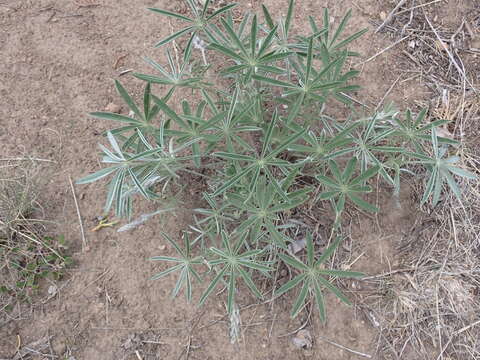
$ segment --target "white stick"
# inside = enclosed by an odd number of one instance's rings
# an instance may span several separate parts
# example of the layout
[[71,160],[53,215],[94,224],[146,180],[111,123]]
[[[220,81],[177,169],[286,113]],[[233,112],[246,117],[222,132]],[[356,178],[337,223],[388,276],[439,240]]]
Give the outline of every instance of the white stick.
[[0,159],[0,161],[30,161],[47,162],[55,162],[55,161],[47,159],[35,158],[26,157],[24,158],[4,158]]
[[386,24],[390,22],[393,17],[395,13],[399,8],[405,4],[406,0],[401,0],[395,7],[388,15],[382,24],[376,29],[375,33],[378,33]]
[[320,336],[317,335],[317,337],[326,342],[330,344],[338,347],[342,349],[357,355],[363,357],[368,358],[372,358],[372,356],[368,354],[363,353],[353,350],[342,345],[334,342],[324,337]]
[[71,177],[69,175],[69,181],[74,200],[75,205],[79,222],[83,246],[83,251],[85,251],[87,244],[86,245],[86,240],[84,230],[82,219],[78,203],[75,191]]
[[374,59],[385,52],[392,48],[406,39],[411,35],[406,35],[406,36],[400,39],[395,42],[378,53],[364,61],[357,64],[356,65],[358,66],[366,63]]

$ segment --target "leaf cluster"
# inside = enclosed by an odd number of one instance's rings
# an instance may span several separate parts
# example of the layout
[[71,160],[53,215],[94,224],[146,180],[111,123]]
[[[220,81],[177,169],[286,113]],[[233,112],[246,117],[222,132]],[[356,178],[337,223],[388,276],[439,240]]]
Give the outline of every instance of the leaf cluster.
[[[163,46],[187,36],[181,64],[175,61],[166,49],[167,67],[147,58],[157,75],[135,74],[136,78],[146,82],[142,106],[138,106],[119,81],[115,82],[116,89],[130,110],[129,116],[95,111],[92,116],[121,124],[105,134],[111,147],[100,146],[107,167],[80,180],[84,184],[110,176],[105,212],[114,206],[117,215],[131,216],[133,196],[138,194],[155,201],[172,181],[179,182],[184,174],[204,175],[210,190],[204,193],[205,208],[195,209],[195,222],[184,236],[184,249],[166,234],[162,235],[178,253],[178,257],[159,256],[152,258],[174,265],[154,276],[158,278],[177,272],[179,276],[172,295],[177,295],[183,286],[188,300],[192,298],[192,285],[203,277],[202,268],[214,276],[199,302],[203,303],[221,283],[227,290],[227,309],[230,314],[235,307],[235,296],[242,282],[259,298],[263,296],[255,281],[269,276],[271,270],[283,263],[291,267],[295,276],[276,292],[280,295],[299,286],[300,291],[292,311],[293,317],[299,313],[309,293],[315,297],[322,320],[326,315],[322,291],[328,289],[347,304],[347,299],[330,280],[336,277],[360,277],[360,273],[326,269],[325,265],[342,239],[332,232],[335,241],[317,257],[312,234],[307,235],[306,262],[289,252],[288,245],[296,241],[286,219],[307,204],[331,205],[337,220],[333,231],[341,231],[341,217],[349,204],[367,212],[378,212],[378,208],[368,201],[374,177],[392,187],[396,195],[400,190],[400,174],[409,172],[417,164],[423,165],[427,178],[423,203],[431,197],[434,205],[439,201],[445,182],[459,198],[460,191],[453,175],[474,179],[472,174],[458,165],[460,158],[449,153],[456,150],[451,140],[437,137],[435,129],[446,122],[442,120],[428,122],[424,110],[415,118],[410,110],[404,116],[390,106],[366,117],[358,117],[351,102],[351,94],[360,88],[351,82],[359,72],[347,68],[347,58],[359,55],[348,50],[348,45],[363,34],[365,29],[345,38],[344,31],[351,16],[349,11],[335,28],[326,9],[321,24],[309,16],[310,33],[303,35],[293,35],[291,30],[295,0],[290,0],[286,17],[275,22],[268,8],[263,5],[263,20],[256,14],[246,13],[238,19],[232,15],[233,4],[211,11],[207,0],[202,8],[198,8],[193,0],[185,0],[192,13],[191,17],[160,9],[149,10],[186,23],[185,27],[159,42],[156,46]],[[191,70],[197,39],[207,44],[207,59],[223,59],[208,65],[222,79],[211,82],[207,72],[200,76]],[[325,108],[333,100],[351,108],[352,116],[342,121],[326,115]],[[186,90],[197,100],[174,102]],[[193,255],[195,246],[201,250],[201,256]]]

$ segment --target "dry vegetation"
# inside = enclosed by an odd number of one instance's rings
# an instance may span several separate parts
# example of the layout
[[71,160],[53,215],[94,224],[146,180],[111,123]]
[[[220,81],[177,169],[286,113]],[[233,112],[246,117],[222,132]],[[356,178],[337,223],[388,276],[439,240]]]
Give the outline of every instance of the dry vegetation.
[[[461,202],[453,196],[446,196],[437,207],[423,207],[421,213],[409,230],[402,235],[404,239],[397,250],[400,265],[387,273],[368,277],[365,282],[374,289],[362,298],[365,312],[379,330],[378,341],[378,352],[390,359],[416,358],[431,359],[478,359],[480,355],[480,321],[478,317],[480,280],[480,195],[478,182],[464,182],[460,183],[465,196]],[[480,103],[478,73],[480,50],[474,46],[479,37],[480,13],[474,11],[454,28],[438,28],[431,22],[432,12],[422,8],[412,9],[410,2],[401,1],[404,5],[399,7],[388,23],[373,21],[384,32],[409,44],[403,52],[402,72],[412,77],[418,77],[429,87],[434,95],[430,101],[417,104],[423,107],[428,107],[430,119],[446,119],[452,122],[442,130],[443,136],[462,140],[463,146],[457,150],[465,165],[478,174],[480,169],[478,140],[480,115]],[[419,199],[423,190],[416,183],[414,195]]]
[[[62,270],[69,261],[67,257],[63,256],[64,246],[62,239],[47,236],[47,227],[48,223],[42,220],[44,210],[37,200],[39,190],[38,178],[41,170],[32,159],[1,159],[0,166],[0,325],[15,319],[22,317],[22,304],[36,302],[35,295],[42,279],[56,288],[55,282],[60,278]],[[51,294],[55,294],[56,290],[51,290]]]

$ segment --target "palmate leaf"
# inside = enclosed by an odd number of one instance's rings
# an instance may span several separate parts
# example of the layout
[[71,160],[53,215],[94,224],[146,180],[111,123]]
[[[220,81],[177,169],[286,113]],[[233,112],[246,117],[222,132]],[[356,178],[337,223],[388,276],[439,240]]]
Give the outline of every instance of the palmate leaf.
[[364,210],[371,212],[377,212],[378,208],[361,199],[357,194],[367,193],[372,191],[371,186],[365,186],[364,182],[379,172],[380,167],[378,166],[372,167],[353,178],[353,174],[356,167],[357,161],[357,157],[352,157],[346,166],[343,172],[341,172],[336,162],[332,160],[328,161],[328,165],[333,177],[328,177],[324,175],[317,175],[316,179],[326,187],[327,191],[320,194],[318,198],[319,200],[323,200],[337,198],[338,200],[336,210],[340,214],[343,210],[346,198],[350,199],[355,205]]
[[261,131],[261,127],[257,126],[253,119],[255,116],[254,106],[258,98],[249,99],[244,104],[239,101],[240,96],[245,96],[237,85],[231,97],[225,99],[229,102],[227,111],[217,113],[219,121],[212,124],[212,140],[209,145],[208,152],[217,149],[226,150],[227,153],[249,152],[253,151],[253,147],[248,142],[244,140],[244,136],[250,133]]
[[210,0],[206,0],[202,9],[199,10],[193,1],[186,0],[193,14],[192,18],[173,12],[166,10],[155,8],[147,8],[151,11],[168,17],[186,22],[187,26],[180,30],[168,36],[157,43],[154,47],[160,47],[168,43],[185,34],[191,34],[191,40],[196,35],[200,33],[208,35],[211,33],[206,31],[208,26],[211,21],[220,15],[228,11],[237,5],[235,3],[227,5],[218,9],[209,15],[208,12],[208,7],[210,3]]
[[440,198],[445,181],[460,202],[462,197],[461,192],[453,176],[455,175],[472,180],[476,180],[477,176],[471,172],[454,165],[461,160],[458,156],[445,157],[447,153],[447,149],[445,146],[439,147],[435,128],[431,127],[431,139],[433,150],[433,155],[431,157],[424,153],[406,153],[411,157],[417,159],[410,162],[415,163],[423,164],[429,172],[430,176],[425,189],[421,202],[423,205],[432,195],[432,205],[436,206],[440,199]]
[[178,114],[160,98],[152,96],[155,103],[166,116],[169,124],[171,119],[176,125],[177,129],[171,129],[170,125],[163,130],[166,135],[175,139],[183,148],[190,146],[192,150],[192,159],[197,167],[201,167],[201,158],[204,154],[201,150],[201,142],[211,143],[217,140],[213,134],[208,134],[209,131],[214,129],[215,124],[219,122],[225,114],[219,113],[207,120],[203,119],[206,105],[205,101],[200,102],[197,107],[195,114],[192,114],[189,109],[191,107],[185,99],[182,103],[184,111],[183,115]]
[[251,271],[258,271],[265,273],[272,270],[270,264],[258,259],[264,250],[243,251],[245,244],[247,233],[237,234],[234,236],[228,234],[223,230],[221,233],[223,248],[219,249],[215,247],[209,248],[213,256],[209,262],[210,266],[217,271],[217,274],[203,294],[200,300],[200,305],[204,304],[208,297],[214,290],[220,281],[224,281],[227,285],[227,311],[230,315],[234,309],[237,278],[241,278],[256,297],[263,298],[261,293],[253,282]]
[[225,30],[225,37],[218,41],[213,41],[209,46],[210,49],[221,53],[234,61],[234,65],[223,69],[221,72],[224,75],[237,75],[242,82],[246,83],[250,81],[252,75],[269,73],[284,74],[284,69],[277,67],[275,63],[288,57],[291,53],[287,52],[281,53],[275,53],[272,48],[273,41],[278,27],[274,26],[265,37],[259,37],[259,28],[256,14],[251,18],[250,31],[243,39],[242,34],[249,17],[246,16],[242,22],[240,27],[236,32],[231,21],[220,19]]
[[293,99],[287,122],[291,123],[298,114],[302,104],[312,102],[323,104],[330,95],[343,92],[347,92],[346,82],[351,78],[346,75],[342,75],[336,70],[344,64],[346,57],[344,57],[343,62],[339,64],[339,59],[333,59],[324,64],[323,69],[318,70],[314,68],[314,53],[313,36],[306,39],[306,64],[294,59],[290,59],[290,63],[295,70],[296,75],[298,79],[296,82],[288,82],[257,74],[253,76],[254,79],[266,84],[278,86],[284,89],[284,95]]
[[144,92],[143,107],[143,113],[124,87],[118,80],[115,80],[115,85],[117,92],[128,107],[133,116],[127,116],[115,113],[105,112],[93,112],[89,114],[90,116],[101,119],[115,121],[122,123],[122,127],[110,131],[111,133],[116,135],[131,131],[137,128],[144,132],[150,132],[154,130],[150,122],[155,118],[158,113],[158,107],[154,106],[152,108],[151,93],[151,88],[150,84],[146,84]]
[[[352,15],[351,9],[347,12],[336,29],[333,29],[332,25],[330,22],[330,15],[328,9],[325,8],[323,16],[323,26],[319,27],[313,17],[309,15],[309,23],[313,33],[319,33],[320,29],[325,29],[325,31],[315,38],[315,49],[322,54],[322,59],[333,59],[337,58],[342,50],[349,44],[365,34],[369,29],[365,29],[361,30],[343,39],[342,36],[346,28],[348,22]],[[358,56],[357,53],[348,52],[347,56]]]
[[303,140],[305,141],[306,145],[294,144],[289,147],[289,150],[308,156],[308,161],[317,162],[322,162],[326,160],[330,160],[353,151],[346,146],[351,144],[351,139],[347,136],[358,126],[358,122],[337,133],[333,136],[328,136],[326,131],[324,130],[317,136],[314,131],[310,131],[303,136]]
[[[406,111],[404,120],[394,116],[392,120],[397,127],[395,135],[401,137],[415,148],[415,152],[421,149],[423,143],[431,141],[431,137],[430,133],[432,128],[437,128],[440,126],[445,125],[450,121],[446,120],[437,120],[427,123],[425,121],[427,109],[422,109],[415,118],[410,110]],[[442,143],[452,144],[454,145],[459,143],[457,141],[445,138],[438,137],[438,141]]]
[[[344,39],[341,37],[346,25],[351,15],[350,10],[345,16],[336,30],[331,26],[329,13],[325,8],[323,26],[319,27],[313,17],[309,15],[309,22],[313,35],[306,37],[299,36],[299,41],[291,46],[299,56],[309,58],[311,53],[314,58],[321,60],[323,66],[320,70],[315,71],[317,84],[310,87],[311,94],[306,98],[312,98],[312,101],[326,102],[326,96],[331,96],[341,102],[347,104],[351,104],[351,99],[345,94],[359,89],[359,87],[354,85],[345,85],[348,80],[358,75],[358,71],[351,70],[343,74],[341,72],[345,65],[347,57],[359,55],[344,49],[347,45],[361,36],[368,30],[364,29]],[[297,65],[293,64],[298,74],[302,77],[301,64]],[[321,94],[316,93],[312,90],[320,90],[323,89]],[[330,85],[325,87],[326,84]]]
[[210,230],[211,236],[219,236],[223,227],[227,224],[236,220],[236,216],[232,212],[232,208],[231,204],[225,201],[220,204],[207,193],[203,193],[203,196],[209,206],[206,208],[197,208],[192,210],[201,216],[201,219],[196,221],[197,227],[201,225],[206,223],[209,225],[208,228]]
[[118,142],[115,136],[107,131],[107,139],[109,140],[112,150],[100,144],[100,147],[103,153],[103,162],[110,166],[78,180],[77,183],[84,184],[93,182],[114,174],[109,183],[107,197],[104,212],[108,213],[112,206],[115,205],[115,212],[117,216],[125,216],[130,217],[131,213],[131,197],[140,192],[146,199],[155,199],[159,196],[151,191],[150,187],[160,182],[166,185],[173,178],[177,177],[176,173],[185,167],[184,161],[190,161],[192,157],[178,157],[177,154],[182,148],[172,149],[174,148],[167,149],[157,146],[152,146],[146,139],[140,130],[137,129],[137,135],[145,150],[133,154],[123,149]]
[[[386,182],[393,186],[397,185],[391,173],[395,169],[391,164],[391,159],[395,156],[404,152],[404,148],[397,146],[392,146],[387,142],[396,137],[396,129],[390,126],[385,126],[384,123],[391,121],[393,110],[385,112],[378,112],[371,116],[358,121],[362,124],[350,136],[353,146],[346,148],[354,153],[360,163],[360,168],[363,173],[373,166],[379,166],[378,172]],[[396,193],[400,190],[396,188]],[[388,157],[385,155],[391,155]]]
[[[262,9],[266,24],[271,31],[275,27],[277,27],[277,31],[275,35],[273,49],[277,53],[291,52],[295,48],[296,44],[295,42],[291,42],[289,36],[294,12],[295,0],[290,0],[288,5],[287,14],[285,18],[281,18],[276,25],[268,9],[265,5],[262,5]],[[287,66],[287,71],[291,70],[290,69],[289,58],[285,58],[285,62]]]
[[297,191],[289,193],[282,189],[281,191],[285,193],[287,200],[285,200],[279,194],[279,189],[271,182],[267,184],[268,180],[265,175],[261,175],[257,180],[256,190],[246,199],[241,195],[234,193],[230,193],[226,195],[227,203],[238,210],[239,216],[244,215],[246,219],[238,223],[236,230],[241,233],[245,232],[249,232],[249,238],[253,241],[259,237],[260,233],[265,232],[269,238],[271,238],[278,247],[283,248],[287,247],[286,243],[287,237],[281,234],[276,223],[280,218],[280,214],[298,206],[307,200],[307,196],[311,189],[307,188]]
[[165,233],[161,232],[162,237],[170,243],[178,254],[180,257],[156,256],[149,260],[156,261],[170,262],[177,264],[153,276],[151,279],[156,280],[178,271],[180,274],[177,280],[175,287],[172,292],[172,296],[176,297],[182,287],[184,287],[187,301],[191,302],[192,292],[192,278],[200,282],[201,280],[199,275],[195,269],[195,266],[201,265],[204,260],[200,257],[193,257],[191,254],[191,245],[188,234],[186,231],[183,235],[184,244],[185,248],[183,249],[179,247],[175,240]]
[[[144,141],[140,141],[143,136],[138,134],[148,135],[156,133],[158,129],[153,123],[159,113],[160,109],[153,101],[154,96],[151,92],[151,86],[149,82],[145,86],[143,97],[143,113],[120,82],[116,81],[115,85],[119,94],[130,109],[130,114],[127,116],[115,113],[103,112],[93,112],[89,115],[101,119],[116,121],[124,124],[124,126],[118,127],[104,133],[104,135],[112,134],[121,144],[122,151],[128,151],[132,150],[140,153],[146,149]],[[169,91],[162,99],[162,101],[168,101],[173,92]]]
[[297,141],[308,129],[304,129],[291,135],[284,143],[280,144],[271,151],[268,151],[271,146],[271,136],[278,119],[277,113],[275,110],[272,120],[267,128],[261,153],[257,156],[241,155],[233,153],[221,152],[217,152],[213,154],[216,157],[241,163],[246,163],[246,167],[244,164],[238,165],[242,170],[238,172],[216,189],[212,196],[218,196],[238,183],[249,174],[255,174],[251,178],[252,180],[249,185],[249,190],[252,194],[256,187],[260,172],[264,171],[268,178],[275,186],[281,196],[288,201],[288,199],[285,193],[278,184],[278,181],[269,170],[270,167],[286,167],[295,165],[275,158],[290,145]]
[[290,255],[284,254],[279,254],[280,259],[287,265],[293,267],[298,274],[292,279],[275,291],[277,297],[301,285],[301,289],[292,307],[291,316],[295,317],[301,312],[309,291],[314,294],[322,323],[326,321],[325,309],[322,288],[326,288],[336,295],[345,304],[350,305],[350,302],[341,291],[325,278],[331,276],[349,278],[359,278],[364,276],[363,273],[351,271],[330,270],[322,268],[322,264],[330,257],[341,242],[340,236],[331,244],[317,260],[315,260],[314,245],[311,233],[306,238],[307,244],[306,248],[307,252],[307,262],[305,263]]
[[166,54],[168,62],[168,68],[161,65],[152,59],[146,57],[145,60],[151,67],[159,73],[158,75],[150,75],[139,73],[133,73],[133,76],[149,83],[159,84],[169,86],[171,92],[178,88],[185,88],[196,89],[209,86],[210,84],[203,81],[203,78],[192,74],[191,64],[190,60],[193,46],[193,37],[191,37],[185,48],[182,62],[176,63],[169,50],[166,51]]

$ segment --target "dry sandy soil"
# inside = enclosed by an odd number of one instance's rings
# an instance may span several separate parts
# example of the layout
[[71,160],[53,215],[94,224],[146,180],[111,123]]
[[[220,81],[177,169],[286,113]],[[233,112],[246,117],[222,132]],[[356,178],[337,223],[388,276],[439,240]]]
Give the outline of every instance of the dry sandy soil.
[[[247,295],[241,298],[242,337],[239,344],[230,345],[223,293],[213,298],[202,308],[187,304],[182,297],[172,300],[169,294],[174,278],[152,283],[148,278],[163,266],[146,261],[151,256],[172,253],[158,235],[161,230],[176,236],[191,220],[191,209],[199,205],[195,191],[179,198],[181,210],[171,214],[162,215],[129,232],[117,233],[115,227],[92,232],[103,207],[103,183],[76,187],[88,246],[83,251],[79,225],[68,178],[76,179],[99,168],[96,143],[103,141],[101,134],[110,124],[87,117],[88,111],[104,110],[108,103],[120,103],[112,84],[121,71],[129,68],[149,72],[141,57],[147,55],[163,60],[163,49],[153,49],[154,43],[175,28],[175,24],[145,10],[147,6],[179,11],[185,8],[179,0],[13,0],[1,0],[0,5],[0,140],[2,157],[26,155],[55,161],[42,164],[43,173],[41,198],[48,217],[58,224],[49,231],[65,235],[75,262],[58,285],[58,293],[51,298],[43,289],[35,306],[16,308],[12,315],[17,319],[6,322],[0,329],[0,358],[14,359],[19,347],[49,338],[51,347],[41,351],[48,355],[29,354],[23,359],[69,359],[85,360],[104,359],[316,359],[335,360],[359,359],[363,357],[330,344],[327,339],[374,358],[383,358],[377,347],[379,333],[360,306],[347,307],[328,297],[328,323],[322,326],[315,313],[306,326],[314,340],[312,349],[299,349],[292,345],[292,333],[305,323],[306,314],[294,320],[289,318],[291,299],[283,298],[271,303],[255,305],[255,299]],[[356,260],[353,268],[373,275],[388,271],[397,265],[395,250],[416,218],[418,209],[409,193],[402,195],[402,209],[392,206],[389,195],[380,193],[377,200],[383,207],[379,218],[352,217],[351,260]],[[394,8],[394,2],[376,0],[338,1],[299,0],[295,16],[297,31],[304,26],[306,15],[321,16],[322,7],[330,7],[332,20],[338,21],[349,7],[354,14],[348,31],[367,27],[371,30],[352,46],[367,59],[397,40],[384,33],[375,34],[371,19],[379,20]],[[358,99],[374,108],[401,74],[399,67],[401,53],[407,45],[402,43],[361,66],[360,84],[365,87]],[[419,76],[409,80],[407,75],[397,83],[384,102],[393,99],[401,109],[415,105],[414,101],[428,100],[432,93]],[[474,1],[458,0],[435,9],[439,22],[459,23],[467,10],[474,7]],[[287,0],[266,0],[277,16],[286,12]],[[139,96],[141,84],[127,75],[121,77],[123,84]],[[239,0],[241,8],[259,11],[262,2],[257,0]],[[157,204],[141,204],[138,213],[155,210]],[[198,298],[201,288],[193,295]],[[347,288],[356,284],[346,283]]]

